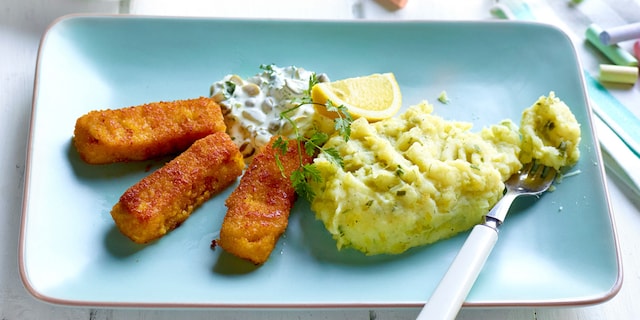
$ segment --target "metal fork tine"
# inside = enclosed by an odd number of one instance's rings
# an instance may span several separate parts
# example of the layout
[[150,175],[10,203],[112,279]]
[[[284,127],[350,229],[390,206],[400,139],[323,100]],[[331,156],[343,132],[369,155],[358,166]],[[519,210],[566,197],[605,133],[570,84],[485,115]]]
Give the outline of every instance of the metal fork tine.
[[541,164],[536,161],[532,161],[524,167],[529,169],[528,170],[522,172],[533,178],[543,178],[543,179],[548,177],[548,174],[553,174],[551,175],[555,176],[556,172],[552,167],[549,167]]
[[546,168],[546,166],[537,163],[533,165],[535,166],[533,173],[534,175],[532,176],[536,177],[540,177],[544,175],[544,172]]
[[534,160],[524,165],[519,172],[508,179],[505,183],[505,195],[511,187],[515,193],[515,191],[522,192],[529,189],[526,193],[531,194],[531,191],[538,193],[541,191],[534,191],[540,186],[547,186],[543,188],[545,191],[554,180],[557,173],[553,167],[548,167],[542,164],[538,161]]
[[521,173],[527,173],[531,172],[531,171],[534,167],[534,163],[533,161],[524,165],[520,170]]
[[[557,172],[556,171],[553,167],[549,167],[541,164],[536,161],[533,161],[535,167],[532,171],[531,173],[533,173],[532,178],[537,178],[548,179],[546,178],[554,179]],[[551,174],[551,176],[547,175]]]

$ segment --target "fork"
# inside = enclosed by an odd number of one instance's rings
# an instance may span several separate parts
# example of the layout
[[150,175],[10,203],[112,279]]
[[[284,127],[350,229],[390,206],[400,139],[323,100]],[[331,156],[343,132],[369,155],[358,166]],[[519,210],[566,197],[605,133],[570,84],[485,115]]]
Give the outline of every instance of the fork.
[[527,164],[517,173],[513,175],[505,182],[506,192],[485,217],[484,223],[476,225],[471,232],[446,273],[440,282],[417,318],[418,320],[433,319],[442,320],[455,318],[495,244],[498,237],[498,229],[505,219],[511,205],[516,198],[523,195],[536,196],[548,190],[555,178],[557,171],[553,168],[537,164],[533,161]]

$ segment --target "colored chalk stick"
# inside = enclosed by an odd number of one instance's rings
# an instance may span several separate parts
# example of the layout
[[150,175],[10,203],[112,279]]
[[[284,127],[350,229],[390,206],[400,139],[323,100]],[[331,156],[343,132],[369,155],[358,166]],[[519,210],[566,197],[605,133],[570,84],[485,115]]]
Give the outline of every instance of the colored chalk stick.
[[384,0],[383,2],[390,6],[395,8],[398,9],[404,8],[408,2],[408,0]]
[[638,66],[638,61],[632,54],[628,52],[616,45],[604,45],[600,40],[600,35],[604,29],[595,24],[591,24],[587,29],[585,33],[587,40],[608,58],[615,64],[625,66]]
[[601,82],[609,82],[629,84],[635,84],[638,78],[638,67],[627,66],[611,65],[601,64],[599,69],[600,71],[600,78],[599,76]]
[[620,26],[606,29],[602,31],[599,35],[600,41],[605,45],[615,44],[621,42],[640,38],[640,23],[633,23],[629,24]]

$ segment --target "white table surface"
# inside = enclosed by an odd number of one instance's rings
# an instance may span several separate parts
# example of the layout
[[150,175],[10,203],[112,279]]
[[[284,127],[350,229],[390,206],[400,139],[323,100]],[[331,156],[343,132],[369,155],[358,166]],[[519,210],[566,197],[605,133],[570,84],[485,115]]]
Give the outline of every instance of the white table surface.
[[[491,0],[410,0],[406,8],[396,11],[389,10],[373,0],[270,0],[205,1],[201,0],[132,0],[128,1],[88,0],[3,0],[0,4],[0,144],[2,148],[0,154],[0,320],[27,319],[202,319],[414,319],[419,309],[375,309],[317,310],[211,310],[91,309],[50,305],[35,299],[23,288],[18,271],[18,247],[27,136],[29,128],[35,66],[39,41],[46,29],[56,18],[69,13],[118,13],[172,15],[202,15],[222,17],[286,17],[350,19],[490,19]],[[640,248],[640,196],[608,170],[607,180],[618,233],[624,272],[624,281],[620,292],[610,300],[599,305],[561,308],[512,308],[490,309],[464,308],[457,319],[635,319],[640,313]],[[638,0],[611,0],[605,5],[602,0],[584,0],[571,23],[584,23],[585,16],[599,15],[593,20],[603,24],[640,21],[640,12],[608,11],[610,7],[621,6],[639,9]],[[640,84],[632,88],[613,91],[614,95],[636,114],[640,114]],[[589,70],[596,68],[600,57],[583,57],[583,66]],[[549,0],[556,11],[569,9],[568,1]],[[640,168],[640,159],[630,156],[626,161],[631,168]],[[534,5],[545,5],[544,1],[532,1]],[[627,155],[629,150],[618,150]],[[253,8],[249,13],[245,8]]]

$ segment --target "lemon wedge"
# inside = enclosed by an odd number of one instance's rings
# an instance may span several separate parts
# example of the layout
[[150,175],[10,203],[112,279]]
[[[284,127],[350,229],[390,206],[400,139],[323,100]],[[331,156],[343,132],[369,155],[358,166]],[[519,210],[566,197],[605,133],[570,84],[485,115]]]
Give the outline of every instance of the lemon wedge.
[[393,73],[385,73],[344,79],[332,82],[325,82],[314,85],[311,91],[311,95],[312,99],[315,104],[316,111],[330,118],[337,118],[337,113],[327,110],[324,105],[329,101],[336,106],[342,105],[346,107],[355,120],[355,118],[363,117],[372,122],[389,118],[395,115],[401,107],[402,103],[401,91]]

